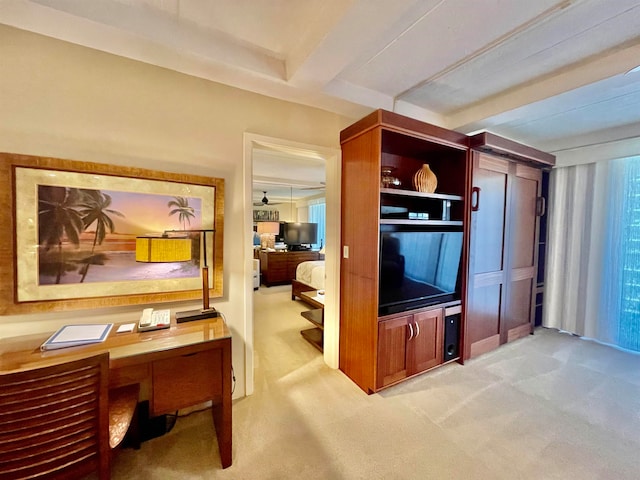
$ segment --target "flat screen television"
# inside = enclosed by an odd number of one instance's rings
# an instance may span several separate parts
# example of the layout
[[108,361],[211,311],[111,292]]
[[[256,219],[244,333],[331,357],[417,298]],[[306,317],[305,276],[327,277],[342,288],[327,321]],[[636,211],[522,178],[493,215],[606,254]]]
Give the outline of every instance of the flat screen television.
[[463,232],[457,227],[433,230],[419,229],[409,226],[382,225],[381,229],[380,249],[379,314],[384,315],[435,304],[460,299],[460,267],[463,239]]
[[275,239],[276,243],[284,243],[284,234],[286,222],[279,222],[279,232],[275,237]]
[[309,249],[311,245],[317,243],[317,223],[299,223],[287,222],[284,227],[284,242],[290,250],[300,250]]

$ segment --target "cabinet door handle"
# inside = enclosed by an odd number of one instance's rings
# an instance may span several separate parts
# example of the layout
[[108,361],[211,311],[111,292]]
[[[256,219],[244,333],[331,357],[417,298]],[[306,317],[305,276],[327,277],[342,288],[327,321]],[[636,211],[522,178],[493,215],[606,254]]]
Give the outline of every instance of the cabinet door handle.
[[471,211],[477,211],[479,210],[480,202],[480,194],[481,190],[480,187],[474,187],[472,188],[471,197]]
[[411,323],[408,324],[410,331],[410,336],[408,340],[411,340],[413,337],[414,333],[413,328]]
[[541,196],[536,198],[536,211],[537,209],[536,215],[540,217],[544,216],[546,212],[546,198]]
[[420,332],[419,326],[418,322],[415,322],[416,331],[415,338],[417,338],[419,336]]

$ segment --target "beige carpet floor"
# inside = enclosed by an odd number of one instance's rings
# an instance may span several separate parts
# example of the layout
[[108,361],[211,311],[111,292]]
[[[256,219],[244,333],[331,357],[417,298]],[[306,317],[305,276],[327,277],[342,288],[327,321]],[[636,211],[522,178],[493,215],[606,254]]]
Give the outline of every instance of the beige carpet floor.
[[140,450],[122,449],[113,461],[114,479],[405,479],[640,479],[640,357],[552,330],[538,329],[535,334],[461,365],[453,363],[375,395],[367,396],[340,372],[326,367],[319,352],[300,337],[299,330],[310,326],[298,313],[307,307],[290,299],[289,287],[273,287],[255,292],[255,394],[233,402],[233,466],[221,471],[215,437],[209,412],[198,412],[179,418],[172,432],[144,443]]

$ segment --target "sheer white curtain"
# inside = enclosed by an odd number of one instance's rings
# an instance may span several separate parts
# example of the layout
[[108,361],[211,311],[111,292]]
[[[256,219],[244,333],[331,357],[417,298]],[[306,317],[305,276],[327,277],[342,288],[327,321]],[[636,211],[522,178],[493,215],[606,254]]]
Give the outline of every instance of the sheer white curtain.
[[545,271],[545,284],[543,325],[594,338],[598,337],[598,325],[599,296],[601,272],[602,230],[605,209],[600,207],[606,198],[606,183],[601,180],[603,165],[589,164],[554,169],[550,176],[547,263]]
[[622,238],[624,229],[622,214],[622,206],[624,195],[624,159],[611,161],[609,165],[607,182],[609,195],[605,202],[606,208],[611,214],[604,219],[604,226],[603,233],[605,237],[603,249],[604,264],[602,274],[601,299],[599,306],[599,316],[601,320],[599,324],[599,335],[597,339],[610,344],[619,345],[617,331],[620,324],[622,307],[622,298],[620,294],[621,279],[622,273],[621,264],[623,243]]
[[553,169],[550,180],[549,234],[545,285],[543,325],[559,329],[629,349],[640,350],[640,156],[603,162]]

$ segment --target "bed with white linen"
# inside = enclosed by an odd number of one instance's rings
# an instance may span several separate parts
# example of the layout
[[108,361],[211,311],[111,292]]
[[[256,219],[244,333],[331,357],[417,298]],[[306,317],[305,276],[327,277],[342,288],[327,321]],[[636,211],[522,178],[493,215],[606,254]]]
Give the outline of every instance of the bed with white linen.
[[292,280],[292,300],[295,300],[296,297],[300,298],[300,294],[307,291],[320,290],[324,290],[325,266],[325,260],[318,260],[316,261],[306,261],[299,264],[296,269],[296,278]]

